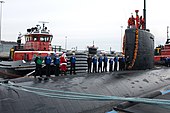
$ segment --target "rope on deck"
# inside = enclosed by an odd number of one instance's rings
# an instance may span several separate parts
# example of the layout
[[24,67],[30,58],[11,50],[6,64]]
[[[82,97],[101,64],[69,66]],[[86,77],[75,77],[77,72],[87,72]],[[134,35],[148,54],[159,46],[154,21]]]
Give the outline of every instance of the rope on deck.
[[[127,97],[111,96],[100,95],[92,94],[83,93],[73,92],[67,91],[55,90],[40,88],[25,86],[20,85],[10,82],[6,83],[0,83],[0,85],[5,87],[14,89],[27,92],[30,93],[36,94],[42,96],[53,98],[63,99],[74,100],[92,101],[123,101],[129,101],[141,103],[147,104],[160,105],[166,105],[170,106],[170,100],[158,99],[139,98],[137,97]],[[161,94],[165,94],[168,92],[165,92]]]

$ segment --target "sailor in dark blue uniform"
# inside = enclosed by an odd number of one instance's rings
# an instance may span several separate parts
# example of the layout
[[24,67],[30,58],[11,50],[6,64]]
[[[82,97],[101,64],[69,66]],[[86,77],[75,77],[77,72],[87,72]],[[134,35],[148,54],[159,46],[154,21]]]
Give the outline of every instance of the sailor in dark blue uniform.
[[45,58],[46,70],[46,76],[49,77],[50,77],[50,67],[52,59],[50,55],[50,54],[49,52]]
[[104,71],[107,72],[107,65],[108,59],[105,53],[104,56],[103,63],[104,61],[103,71],[104,73]]
[[100,69],[101,73],[102,71],[102,61],[103,63],[102,55],[100,55],[98,59],[98,73]]
[[93,74],[94,72],[97,73],[97,56],[95,54],[92,60],[93,64]]
[[76,60],[75,53],[73,53],[72,57],[70,59],[71,66],[70,69],[70,75],[72,75],[72,70],[74,74],[76,74],[75,70],[75,66]]
[[59,54],[56,54],[56,55],[53,62],[54,64],[54,70],[55,76],[59,76],[59,72],[60,60]]
[[124,55],[123,54],[122,61],[122,70],[125,70],[125,66],[126,62]]
[[88,73],[91,73],[91,68],[92,62],[92,58],[89,54],[87,59],[88,67]]
[[113,58],[110,58],[109,63],[109,72],[112,72],[113,70]]
[[121,55],[118,59],[119,65],[119,71],[122,71],[123,69],[123,61],[122,63],[123,60]]
[[117,71],[117,69],[118,57],[116,55],[114,58],[114,71]]

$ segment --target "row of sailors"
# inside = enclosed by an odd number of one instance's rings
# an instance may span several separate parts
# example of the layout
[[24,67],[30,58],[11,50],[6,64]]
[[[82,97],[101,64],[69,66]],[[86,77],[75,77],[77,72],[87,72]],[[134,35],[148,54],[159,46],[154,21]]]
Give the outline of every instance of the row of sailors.
[[[59,73],[66,75],[67,67],[67,62],[66,55],[64,52],[59,58],[59,54],[56,54],[53,60],[52,59],[50,54],[49,54],[46,56],[44,61],[45,65],[44,65],[42,65],[43,61],[42,56],[41,58],[41,53],[39,53],[37,57],[36,57],[34,61],[35,61],[36,67],[34,75],[34,77],[38,76],[42,77],[42,68],[45,66],[46,74],[47,77],[50,77],[51,67],[52,62],[54,65],[54,72],[55,76],[59,76]],[[71,62],[70,66],[71,64],[70,69],[70,74],[76,74],[75,71],[75,66],[76,58],[74,52],[73,54],[70,58],[70,64]]]
[[[60,73],[66,75],[67,69],[67,60],[66,55],[64,52],[59,58],[59,56],[57,53],[53,60],[52,59],[50,54],[49,54],[46,56],[44,62],[46,64],[42,66],[43,59],[41,58],[41,54],[37,54],[39,55],[35,58],[36,67],[34,75],[35,77],[38,76],[42,77],[42,69],[45,65],[47,67],[45,68],[46,72],[46,76],[49,77],[50,77],[51,65],[52,62],[54,65],[54,74],[57,76],[59,76]],[[103,58],[101,54],[97,59],[97,57],[95,54],[92,58],[89,54],[87,59],[88,67],[88,73],[91,73],[92,65],[93,63],[93,73],[95,72],[96,74],[97,70],[97,62],[98,64],[98,72],[107,72],[107,69],[108,59],[106,55],[105,54]],[[119,63],[119,71],[124,70],[125,70],[125,58],[123,57],[119,57],[119,59],[116,55],[116,57],[112,58],[109,59],[109,71],[112,72],[113,70],[113,63],[114,65],[114,71],[117,71],[118,61]],[[70,75],[72,74],[76,74],[75,67],[76,69],[76,57],[74,52],[73,54],[70,58]],[[101,65],[104,64],[103,66]]]
[[[98,64],[98,72],[107,72],[107,65],[109,61],[109,72],[112,72],[113,70],[113,63],[114,65],[114,71],[117,71],[118,63],[119,61],[119,71],[125,70],[125,63],[126,63],[124,55],[123,57],[119,57],[119,59],[116,55],[113,59],[113,57],[111,57],[108,62],[108,58],[104,53],[104,57],[103,58],[101,54],[97,59],[97,57],[95,54],[94,57],[91,57],[89,54],[87,59],[88,67],[88,73],[92,73],[90,72],[96,73],[97,71],[97,62]],[[93,70],[92,67],[92,63],[93,65]],[[101,65],[104,64],[103,66]],[[91,70],[92,68],[92,72]]]

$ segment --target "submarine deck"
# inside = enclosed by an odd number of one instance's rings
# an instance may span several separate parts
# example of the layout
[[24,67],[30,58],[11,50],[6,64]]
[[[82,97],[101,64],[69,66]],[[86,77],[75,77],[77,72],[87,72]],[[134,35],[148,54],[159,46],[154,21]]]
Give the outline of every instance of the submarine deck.
[[[85,73],[73,75],[54,77],[47,81],[39,81],[31,77],[27,77],[21,78],[13,79],[9,80],[19,85],[35,87],[49,89],[85,93],[105,95],[112,96],[110,95],[125,97],[137,97],[163,88],[168,86],[170,81],[170,69],[165,67],[163,68],[150,70],[128,71],[117,72],[107,73],[93,73],[89,74]],[[18,90],[13,90],[0,86],[0,112],[7,113],[69,113],[103,113],[111,110],[115,106],[121,102],[119,101],[94,101],[72,100],[53,98],[45,97],[31,93],[26,92]],[[132,107],[126,109],[129,111],[140,113],[155,113],[155,111],[159,113],[158,111],[163,109],[165,113],[169,113],[170,109],[165,109],[154,106],[142,104],[138,104]],[[160,96],[160,98],[169,98],[170,96],[168,94],[164,96]]]

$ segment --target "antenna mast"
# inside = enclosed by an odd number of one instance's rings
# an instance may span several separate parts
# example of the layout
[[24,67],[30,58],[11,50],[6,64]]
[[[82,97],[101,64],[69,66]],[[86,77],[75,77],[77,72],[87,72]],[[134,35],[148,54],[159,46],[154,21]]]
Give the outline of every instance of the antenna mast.
[[146,30],[146,0],[144,0],[144,7],[143,11],[144,23],[144,30]]
[[50,22],[40,21],[38,22],[43,24],[43,29],[41,30],[45,31],[45,23],[49,23]]

